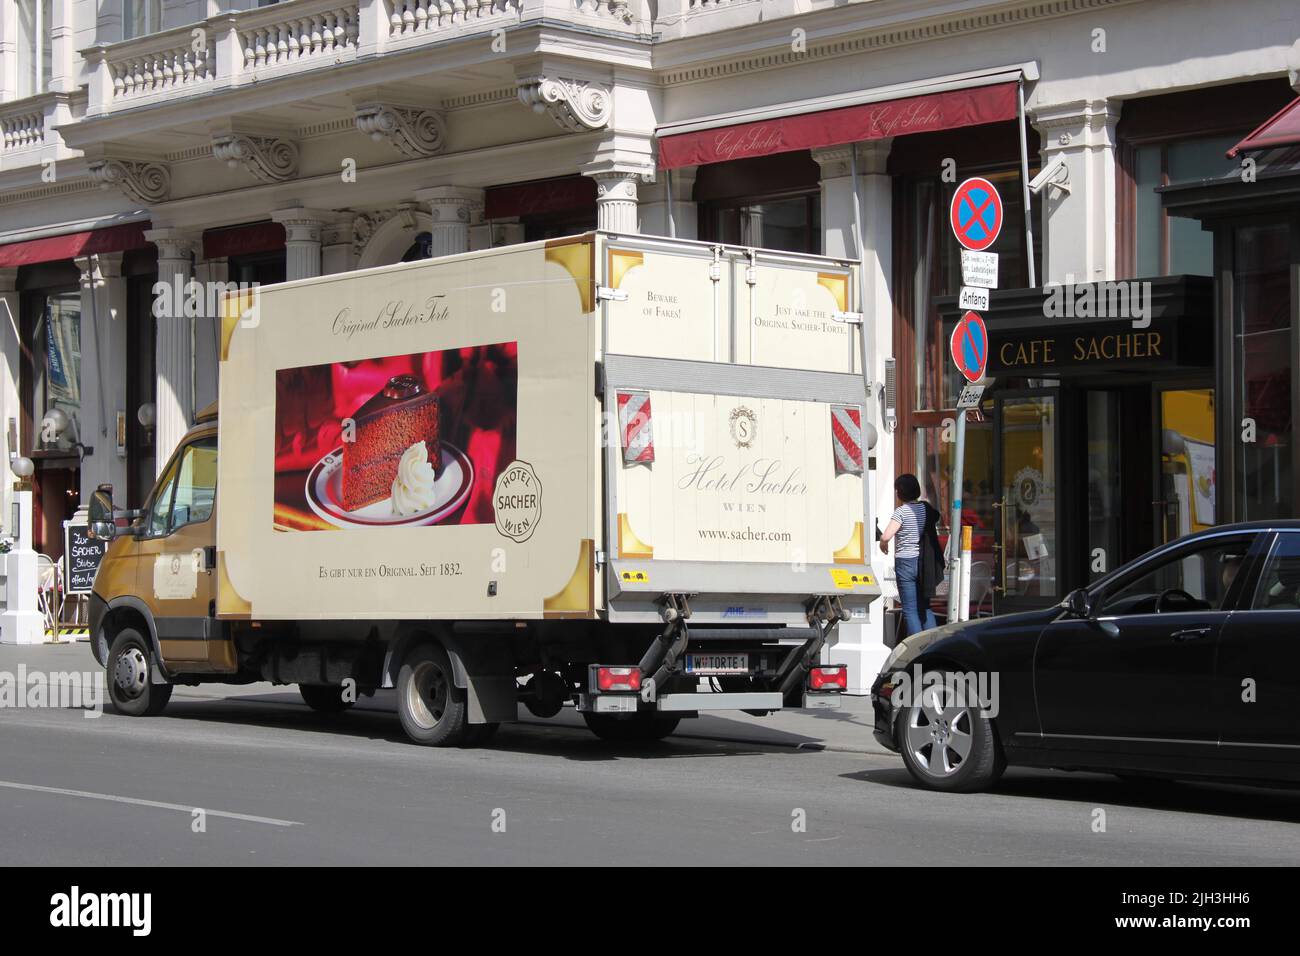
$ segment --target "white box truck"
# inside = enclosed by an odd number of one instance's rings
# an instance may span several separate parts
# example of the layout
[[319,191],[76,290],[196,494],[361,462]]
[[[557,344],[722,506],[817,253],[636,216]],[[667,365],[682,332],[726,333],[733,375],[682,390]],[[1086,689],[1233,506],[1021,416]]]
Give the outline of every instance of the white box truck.
[[689,242],[596,233],[275,285],[227,299],[221,330],[219,402],[199,416],[128,528],[103,487],[92,502],[93,533],[112,539],[91,598],[92,648],[124,713],[156,713],[178,683],[267,681],[299,685],[308,705],[335,711],[380,688],[395,687],[399,717],[412,740],[437,745],[480,743],[523,705],[542,717],[574,705],[597,735],[619,741],[662,738],[683,718],[721,709],[757,712],[836,703],[845,668],[820,665],[820,652],[837,628],[878,596],[865,520],[868,420],[853,262]]

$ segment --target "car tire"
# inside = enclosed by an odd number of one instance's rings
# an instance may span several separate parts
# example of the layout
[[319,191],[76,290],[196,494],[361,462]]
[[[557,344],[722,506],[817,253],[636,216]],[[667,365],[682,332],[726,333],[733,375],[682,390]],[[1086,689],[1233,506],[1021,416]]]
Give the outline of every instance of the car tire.
[[990,789],[1002,774],[1005,765],[992,720],[984,715],[976,702],[966,707],[948,697],[951,691],[938,674],[939,682],[933,686],[923,677],[921,704],[907,704],[900,709],[895,724],[895,740],[907,769],[915,781],[928,789],[946,792],[975,792]]
[[110,648],[106,664],[106,675],[110,700],[117,712],[129,716],[155,716],[161,713],[170,699],[173,689],[171,684],[160,684],[152,682],[155,664],[149,643],[139,631],[125,627],[115,637]]
[[436,644],[423,644],[412,649],[400,667],[397,683],[397,710],[403,729],[412,741],[421,745],[443,747],[457,746],[464,740],[468,727],[468,709],[464,693],[455,687],[450,659],[444,648]]
[[659,741],[674,733],[680,721],[680,717],[659,717],[649,711],[643,711],[630,718],[620,718],[607,714],[583,713],[583,717],[589,729],[602,740],[613,743],[645,743]]
[[299,684],[299,691],[305,703],[314,711],[326,714],[335,714],[340,713],[351,708],[355,702],[344,699],[342,686]]

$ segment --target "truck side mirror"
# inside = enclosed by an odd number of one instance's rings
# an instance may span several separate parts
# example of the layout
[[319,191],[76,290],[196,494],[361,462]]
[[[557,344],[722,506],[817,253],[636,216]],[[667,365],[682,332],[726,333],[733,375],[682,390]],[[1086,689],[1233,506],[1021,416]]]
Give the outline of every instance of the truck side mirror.
[[101,484],[91,496],[88,508],[90,526],[89,531],[92,537],[110,542],[115,537],[117,529],[113,519],[112,484]]
[[1066,599],[1066,608],[1073,617],[1083,619],[1090,618],[1092,611],[1091,602],[1087,590],[1081,588],[1070,592]]

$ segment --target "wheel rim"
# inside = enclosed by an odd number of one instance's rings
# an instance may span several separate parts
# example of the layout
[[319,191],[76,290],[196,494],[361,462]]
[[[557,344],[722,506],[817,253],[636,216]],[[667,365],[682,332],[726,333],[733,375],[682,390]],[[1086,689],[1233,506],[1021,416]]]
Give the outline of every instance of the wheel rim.
[[442,718],[447,708],[449,689],[445,673],[442,667],[435,663],[426,661],[416,665],[406,689],[406,710],[417,725],[424,729],[433,729]]
[[965,765],[973,746],[971,708],[953,705],[942,687],[935,686],[924,689],[920,705],[909,707],[905,730],[906,744],[914,764],[919,771],[932,778],[943,779],[956,773]]
[[127,699],[137,699],[144,693],[148,679],[148,662],[141,648],[137,646],[130,646],[117,659],[114,670],[114,683],[121,696]]

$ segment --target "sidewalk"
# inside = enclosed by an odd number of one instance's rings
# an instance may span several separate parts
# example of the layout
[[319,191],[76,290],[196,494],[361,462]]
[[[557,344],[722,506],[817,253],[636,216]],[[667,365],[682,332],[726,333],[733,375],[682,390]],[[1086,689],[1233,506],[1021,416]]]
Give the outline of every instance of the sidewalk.
[[[683,721],[674,736],[745,744],[875,754],[889,754],[872,737],[872,713],[868,697],[843,696],[839,709],[782,711],[762,718],[744,714],[708,715]],[[97,669],[87,642],[22,646],[0,645],[0,672],[15,674],[20,663],[30,670],[67,671]],[[295,687],[258,683],[237,686],[216,684],[176,688],[172,700],[250,699],[276,706],[304,706]],[[581,716],[569,707],[552,719],[538,719],[521,706],[520,722],[541,726],[552,725],[586,729]],[[392,689],[361,700],[356,708],[370,711],[395,712]]]

